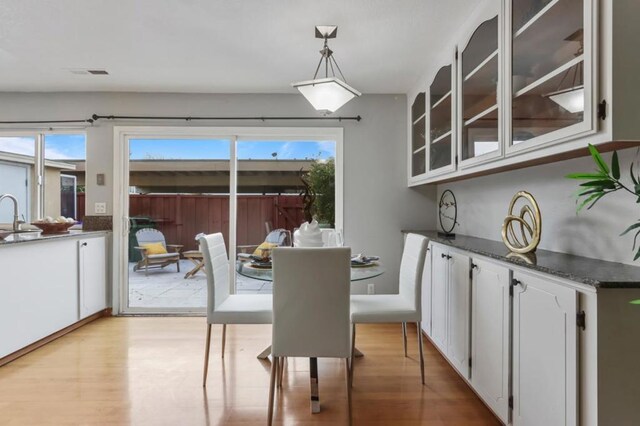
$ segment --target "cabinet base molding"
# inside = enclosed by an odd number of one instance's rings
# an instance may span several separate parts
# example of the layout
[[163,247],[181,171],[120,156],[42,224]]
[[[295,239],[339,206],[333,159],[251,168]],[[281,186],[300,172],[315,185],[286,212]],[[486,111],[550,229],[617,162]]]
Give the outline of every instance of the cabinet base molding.
[[0,367],[1,367],[45,345],[101,317],[107,317],[112,315],[112,308],[107,308],[100,311],[62,329],[31,344],[23,348],[4,357],[0,358]]
[[[477,396],[480,401],[491,413],[500,424],[504,424],[490,406],[485,403],[483,399],[464,376],[458,371],[448,358],[424,330],[420,330],[424,338],[431,343],[431,344],[446,362],[450,365],[453,370],[465,383],[472,392]],[[428,368],[428,366],[425,367]]]

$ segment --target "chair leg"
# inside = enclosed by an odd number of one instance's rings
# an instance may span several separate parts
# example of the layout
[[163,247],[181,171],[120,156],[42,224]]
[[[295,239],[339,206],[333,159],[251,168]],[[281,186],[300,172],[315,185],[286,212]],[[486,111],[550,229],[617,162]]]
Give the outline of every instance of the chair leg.
[[176,261],[177,269],[178,274],[180,271],[180,260],[178,259],[177,263]]
[[404,356],[407,357],[407,326],[406,322],[403,322],[402,325],[403,336],[403,340]]
[[278,357],[274,356],[272,360],[271,372],[270,381],[269,402],[268,413],[268,426],[272,425],[274,405],[274,391],[276,381],[276,377],[278,366],[279,361]]
[[424,366],[423,345],[423,338],[421,328],[421,323],[417,321],[416,326],[417,326],[418,342],[420,358],[421,378],[423,386],[425,383]]
[[223,324],[222,335],[221,353],[221,357],[224,358],[225,349],[226,343],[226,324]]
[[279,363],[278,383],[277,387],[282,388],[283,377],[286,361],[287,363],[287,359],[286,357],[282,357]]
[[349,421],[349,425],[352,421],[352,389],[351,385],[352,369],[352,364],[350,364],[349,358],[345,359],[346,372],[347,386],[348,405]]
[[356,335],[356,325],[354,322],[352,325],[352,340],[350,364],[350,370],[349,387],[351,388],[353,383],[353,379],[355,367],[354,360],[355,347]]
[[203,387],[206,387],[206,381],[208,372],[209,356],[210,349],[211,331],[211,324],[207,324],[207,333],[205,349],[205,359],[204,363],[203,382]]
[[148,272],[149,268],[148,260],[146,258],[145,261],[145,276],[148,276]]

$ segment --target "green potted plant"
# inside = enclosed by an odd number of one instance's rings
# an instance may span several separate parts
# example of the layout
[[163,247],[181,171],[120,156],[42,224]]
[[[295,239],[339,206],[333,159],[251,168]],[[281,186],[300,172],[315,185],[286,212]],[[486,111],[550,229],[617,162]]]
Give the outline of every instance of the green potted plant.
[[[634,170],[634,165],[632,161],[629,171],[630,183],[625,184],[622,180],[620,166],[617,151],[614,151],[612,157],[610,166],[606,163],[596,148],[590,144],[589,150],[597,168],[595,172],[585,173],[573,173],[566,176],[567,178],[585,181],[579,185],[577,212],[579,212],[585,207],[590,209],[601,199],[608,194],[622,190],[634,196],[636,203],[640,203],[640,176]],[[638,238],[640,235],[640,220],[630,226],[620,234],[621,236],[635,230],[633,249],[635,252],[634,261],[640,258],[640,244],[638,244]]]
[[330,228],[334,227],[335,221],[335,162],[333,158],[326,161],[315,161],[311,166],[307,175],[307,179],[311,188],[315,194],[314,207],[315,219],[320,223],[320,227]]

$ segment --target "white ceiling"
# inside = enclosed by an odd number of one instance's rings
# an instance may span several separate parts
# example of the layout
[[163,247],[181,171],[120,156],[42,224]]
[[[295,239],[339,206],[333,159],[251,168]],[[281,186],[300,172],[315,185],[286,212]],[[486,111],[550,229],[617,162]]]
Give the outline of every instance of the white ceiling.
[[[415,84],[432,55],[437,54],[443,38],[466,17],[477,0],[78,0],[1,0],[0,8],[0,91],[125,91],[235,93],[296,93],[289,83],[312,78],[323,41],[314,38],[314,26],[320,24],[339,25],[338,38],[329,43],[349,84],[365,93],[405,93]],[[68,69],[107,69],[110,76],[73,75]]]

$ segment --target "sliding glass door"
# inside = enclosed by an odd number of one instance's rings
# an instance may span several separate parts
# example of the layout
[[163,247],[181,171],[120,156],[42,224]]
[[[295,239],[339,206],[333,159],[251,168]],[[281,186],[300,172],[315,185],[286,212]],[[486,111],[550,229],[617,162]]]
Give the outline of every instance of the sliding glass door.
[[[273,235],[278,234],[276,244],[291,244],[293,233],[310,214],[322,223],[322,227],[342,229],[341,130],[328,129],[328,137],[321,132],[315,137],[293,137],[285,131],[281,137],[266,136],[274,133],[273,129],[238,129],[229,136],[221,136],[220,129],[138,128],[123,128],[119,131],[121,142],[116,157],[120,156],[120,175],[115,184],[118,192],[114,200],[114,216],[122,219],[114,221],[114,259],[120,259],[118,270],[114,275],[120,280],[116,297],[120,313],[201,313],[205,311],[207,300],[206,276],[197,241],[198,235],[221,232],[224,236],[230,261],[230,291],[237,293],[268,293],[272,291],[271,282],[256,280],[236,272],[237,254],[262,254],[262,249],[274,246]],[[295,133],[304,133],[304,129],[295,129]]]

